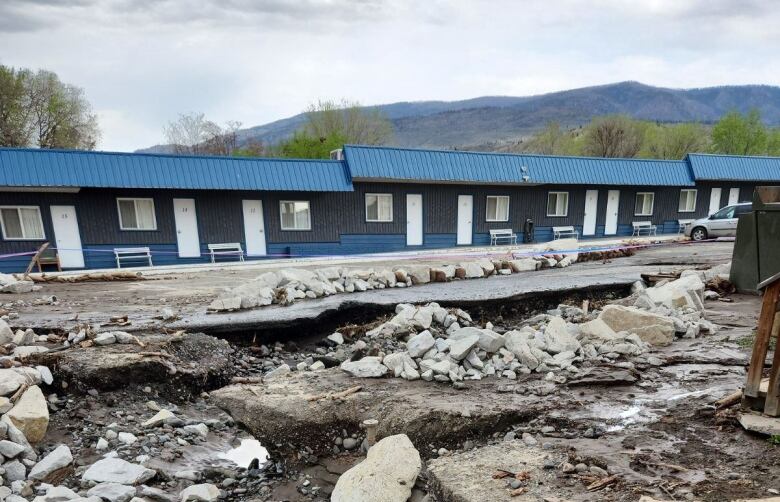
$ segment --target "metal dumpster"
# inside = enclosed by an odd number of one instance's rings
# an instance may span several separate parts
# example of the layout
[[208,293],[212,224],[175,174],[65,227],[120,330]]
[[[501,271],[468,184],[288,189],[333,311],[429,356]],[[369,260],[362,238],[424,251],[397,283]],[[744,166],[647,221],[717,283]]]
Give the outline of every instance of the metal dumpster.
[[780,272],[780,187],[761,186],[754,190],[752,212],[741,216],[738,223],[736,239],[733,252],[730,279],[739,292],[756,292],[758,284]]

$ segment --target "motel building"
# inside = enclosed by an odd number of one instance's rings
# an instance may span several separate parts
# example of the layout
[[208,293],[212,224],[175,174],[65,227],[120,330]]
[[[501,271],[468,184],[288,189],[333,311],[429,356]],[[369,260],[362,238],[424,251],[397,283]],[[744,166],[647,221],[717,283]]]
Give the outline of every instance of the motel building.
[[780,158],[692,154],[680,161],[567,157],[346,145],[329,160],[242,158],[0,148],[0,272],[24,272],[34,252],[47,241],[64,269],[90,269],[137,265],[165,265],[273,257],[362,254],[491,244],[491,230],[511,231],[519,241],[551,241],[555,231],[576,232],[581,239],[632,235],[637,222],[655,227],[658,234],[679,233],[681,223],[709,215],[726,205],[751,200],[754,186],[780,183]]

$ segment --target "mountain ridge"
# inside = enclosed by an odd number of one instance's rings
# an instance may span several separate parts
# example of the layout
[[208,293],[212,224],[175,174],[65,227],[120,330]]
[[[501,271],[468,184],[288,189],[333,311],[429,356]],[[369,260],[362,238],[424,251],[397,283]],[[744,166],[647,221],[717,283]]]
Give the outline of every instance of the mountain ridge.
[[[650,86],[636,81],[626,81],[527,96],[483,96],[453,101],[434,100],[422,101],[407,101],[365,106],[381,110],[392,123],[395,133],[391,146],[426,148],[487,148],[527,137],[554,120],[565,127],[577,127],[585,124],[596,116],[619,113],[639,119],[665,123],[696,122],[711,124],[731,110],[745,112],[752,108],[759,108],[766,125],[780,126],[780,87],[761,84],[731,85],[682,89]],[[266,144],[274,144],[288,137],[305,123],[306,115],[302,113],[293,116],[239,130],[238,135],[239,145],[258,140]],[[170,145],[156,145],[136,152],[170,152]]]

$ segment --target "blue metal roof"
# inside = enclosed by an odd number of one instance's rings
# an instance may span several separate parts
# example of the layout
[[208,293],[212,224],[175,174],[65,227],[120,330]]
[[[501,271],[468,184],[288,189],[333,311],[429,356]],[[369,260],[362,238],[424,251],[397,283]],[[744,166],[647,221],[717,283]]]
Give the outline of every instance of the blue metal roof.
[[551,184],[689,186],[694,184],[686,161],[678,161],[551,156],[457,151],[427,150],[348,145],[344,146],[344,154],[352,176],[353,180],[391,180],[415,182],[432,181],[463,183]]
[[770,181],[775,182],[780,181],[780,157],[755,157],[728,155],[696,154],[689,154],[687,158],[690,164],[693,175],[696,180],[750,181]]
[[53,187],[155,188],[186,189],[307,191],[354,191],[344,161],[190,156],[56,150],[0,148],[0,186],[15,187]]

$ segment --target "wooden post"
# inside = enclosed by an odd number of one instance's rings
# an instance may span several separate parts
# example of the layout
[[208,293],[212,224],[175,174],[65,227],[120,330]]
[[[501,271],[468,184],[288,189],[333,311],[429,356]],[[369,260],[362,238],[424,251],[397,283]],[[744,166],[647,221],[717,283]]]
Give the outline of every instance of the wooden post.
[[[25,279],[29,277],[29,275],[36,263],[41,254],[48,248],[50,244],[49,242],[45,242],[45,243],[41,245],[37,251],[33,256],[23,276]],[[40,266],[39,269],[40,272]]]
[[[776,280],[765,288],[756,336],[754,343],[744,393],[745,397],[759,398],[759,388],[766,356],[768,351],[773,324],[780,297],[780,280]],[[777,391],[777,377],[773,386],[770,378],[770,389]],[[775,350],[775,363],[779,362],[778,357],[778,351]],[[779,365],[775,364],[773,369],[777,370]],[[776,371],[772,372],[777,376]]]

